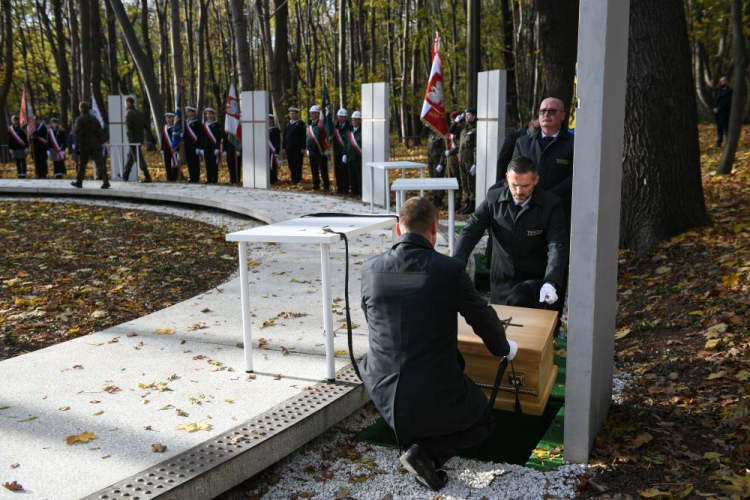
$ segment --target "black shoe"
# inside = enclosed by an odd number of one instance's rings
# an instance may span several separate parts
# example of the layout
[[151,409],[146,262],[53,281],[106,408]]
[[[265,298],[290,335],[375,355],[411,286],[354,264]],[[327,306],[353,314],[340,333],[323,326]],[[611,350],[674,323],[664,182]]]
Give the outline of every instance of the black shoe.
[[108,189],[110,187],[110,183],[107,181],[106,181],[102,184],[101,189]]
[[71,185],[77,188],[82,188],[82,183],[79,183],[75,181],[71,182]]
[[18,179],[26,179],[26,174],[18,174]]
[[444,487],[448,479],[447,474],[443,471],[436,470],[433,462],[428,458],[419,445],[416,444],[411,446],[407,452],[400,456],[400,460],[403,465],[410,473],[414,475],[417,481],[434,491],[438,491]]
[[140,182],[138,183],[152,183],[152,179],[149,177],[138,181]]

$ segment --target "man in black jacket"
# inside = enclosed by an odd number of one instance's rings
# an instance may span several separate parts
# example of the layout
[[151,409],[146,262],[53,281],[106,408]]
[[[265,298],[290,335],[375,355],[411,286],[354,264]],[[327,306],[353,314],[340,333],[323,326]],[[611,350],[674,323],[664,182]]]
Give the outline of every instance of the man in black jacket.
[[719,81],[719,86],[718,93],[715,100],[713,111],[714,112],[717,126],[717,137],[716,148],[721,147],[724,135],[727,133],[732,99],[732,90],[728,85],[728,81],[726,77],[721,77]]
[[295,107],[288,108],[290,117],[284,129],[284,147],[290,172],[291,180],[291,184],[298,184],[302,179],[303,158],[306,151],[305,139],[306,129],[305,123],[299,117],[299,109]]
[[[543,302],[553,304],[558,301],[568,263],[568,233],[564,220],[560,199],[538,188],[541,180],[532,161],[524,156],[512,159],[507,171],[508,187],[493,189],[489,191],[485,200],[478,208],[460,234],[454,256],[466,264],[473,249],[486,230],[490,229],[490,240],[487,245],[492,245],[491,284],[491,303],[527,307],[537,306]],[[558,302],[558,311],[563,307]]]
[[511,133],[507,136],[502,146],[498,157],[495,182],[504,184],[507,167],[513,157],[516,143],[520,138],[533,134],[538,130],[540,125],[538,117],[534,117],[527,126]]
[[495,312],[475,289],[461,262],[436,252],[433,247],[436,241],[438,213],[434,205],[424,198],[412,198],[402,205],[399,224],[403,234],[391,250],[366,262],[362,270],[362,305],[369,328],[369,350],[359,366],[364,385],[381,414],[394,431],[402,450],[409,449],[399,459],[420,483],[434,490],[442,488],[447,481],[447,474],[439,468],[459,451],[481,443],[490,436],[491,416],[485,394],[463,373],[465,364],[457,344],[457,314],[462,314],[493,355],[514,358],[517,348],[514,342],[506,339],[503,327]]

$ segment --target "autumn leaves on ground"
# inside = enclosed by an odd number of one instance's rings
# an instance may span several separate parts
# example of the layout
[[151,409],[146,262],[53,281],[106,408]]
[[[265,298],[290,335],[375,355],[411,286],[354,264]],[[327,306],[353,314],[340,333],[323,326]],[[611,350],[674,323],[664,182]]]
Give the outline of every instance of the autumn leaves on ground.
[[[629,251],[621,251],[619,267],[616,361],[618,369],[633,375],[620,403],[612,405],[607,422],[596,441],[591,463],[601,466],[599,475],[581,480],[580,495],[628,498],[750,498],[750,362],[750,126],[745,129],[732,176],[713,175],[721,151],[712,148],[714,128],[706,125],[700,128],[705,196],[713,226],[697,228],[667,241],[639,260]],[[224,281],[236,267],[233,250],[225,243],[222,229],[148,212],[106,209],[93,206],[19,200],[0,204],[0,360],[111,326],[179,302]],[[421,149],[402,153],[422,162]],[[292,189],[283,175],[280,189]]]

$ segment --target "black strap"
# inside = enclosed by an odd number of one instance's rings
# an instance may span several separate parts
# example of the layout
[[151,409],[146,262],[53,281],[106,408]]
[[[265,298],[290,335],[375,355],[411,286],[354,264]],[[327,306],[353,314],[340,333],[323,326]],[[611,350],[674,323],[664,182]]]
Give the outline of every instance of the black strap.
[[[496,375],[495,380],[489,401],[489,409],[493,410],[499,388],[508,365],[508,360],[507,356],[500,361]],[[512,360],[510,361],[511,371],[511,380],[514,386],[515,392],[515,413],[521,413],[522,411],[520,401],[518,382]],[[506,331],[509,326],[523,326],[512,323],[512,316],[506,320],[501,320]]]

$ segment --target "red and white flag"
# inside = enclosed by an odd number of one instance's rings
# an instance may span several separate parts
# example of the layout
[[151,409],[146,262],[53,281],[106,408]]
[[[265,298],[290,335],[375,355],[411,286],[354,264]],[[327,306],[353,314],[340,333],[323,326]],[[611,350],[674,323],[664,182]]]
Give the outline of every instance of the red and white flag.
[[240,150],[242,145],[242,133],[240,117],[240,110],[236,95],[234,84],[231,84],[225,107],[225,131],[228,135],[228,140],[234,145],[235,149]]
[[[33,109],[30,94],[28,89],[28,85],[25,81],[21,100],[21,104],[19,113],[20,125],[23,127],[27,127],[30,123],[33,116]],[[33,131],[27,130],[28,135]]]
[[443,87],[443,78],[442,65],[439,53],[440,43],[440,37],[437,33],[433,43],[432,60],[432,66],[421,113],[421,120],[434,131],[444,139],[448,131],[447,122],[445,114],[445,105]]

